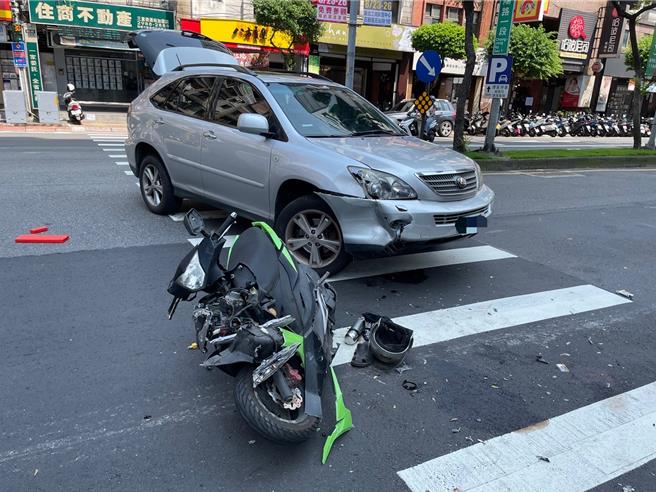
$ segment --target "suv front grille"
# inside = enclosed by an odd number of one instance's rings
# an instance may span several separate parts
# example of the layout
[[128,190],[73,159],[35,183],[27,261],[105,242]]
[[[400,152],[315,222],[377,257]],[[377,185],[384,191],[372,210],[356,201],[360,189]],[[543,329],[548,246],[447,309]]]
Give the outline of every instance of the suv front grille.
[[464,217],[481,215],[485,215],[488,211],[488,206],[480,208],[465,212],[456,213],[450,214],[433,214],[434,221],[436,225],[443,225],[454,224],[460,217]]
[[[470,194],[478,188],[477,178],[475,170],[452,173],[431,174],[423,173],[418,174],[419,178],[433,190],[436,194],[447,197],[457,197]],[[457,182],[458,178],[462,178],[466,181],[464,187],[458,186]]]

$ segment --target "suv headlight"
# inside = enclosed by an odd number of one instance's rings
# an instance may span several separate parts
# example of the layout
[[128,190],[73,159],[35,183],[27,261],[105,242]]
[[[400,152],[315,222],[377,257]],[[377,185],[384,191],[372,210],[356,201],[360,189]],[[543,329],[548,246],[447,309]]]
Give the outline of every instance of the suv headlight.
[[368,198],[385,200],[398,199],[417,199],[417,194],[409,185],[399,178],[390,174],[365,168],[355,167],[348,167],[349,171],[362,187]]
[[185,288],[192,291],[196,291],[201,289],[205,280],[205,273],[200,263],[199,258],[198,251],[196,251],[187,266],[184,272],[176,279],[176,283]]
[[475,163],[476,173],[477,175],[478,189],[481,189],[483,185],[483,178],[482,171],[479,164],[477,163]]

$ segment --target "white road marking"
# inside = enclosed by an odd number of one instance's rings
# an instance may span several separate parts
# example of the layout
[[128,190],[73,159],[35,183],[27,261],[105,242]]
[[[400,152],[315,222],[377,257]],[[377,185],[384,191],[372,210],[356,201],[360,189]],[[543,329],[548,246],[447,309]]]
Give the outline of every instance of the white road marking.
[[127,155],[125,154],[111,154],[107,157],[114,158],[127,158]]
[[[497,299],[439,310],[420,313],[393,319],[399,324],[414,330],[414,348],[476,334],[484,333],[519,325],[600,309],[631,302],[624,298],[591,285],[582,285],[573,287]],[[343,344],[347,328],[335,329],[334,338],[335,342],[341,344],[331,364],[335,366],[351,362],[356,346]]]
[[98,145],[101,147],[123,147],[126,145],[123,143],[99,143]]
[[105,137],[101,138],[93,138],[91,139],[95,142],[109,142],[126,141],[125,137]]
[[134,176],[133,172],[130,170],[125,170],[124,173],[129,176]]
[[110,148],[104,148],[101,150],[108,152],[116,152],[125,151],[125,149],[123,148],[114,147]]
[[334,277],[328,279],[333,282],[413,270],[468,263],[496,260],[517,257],[512,254],[487,245],[464,248],[460,248],[404,255],[386,258],[359,261],[354,263]]
[[116,162],[115,163],[115,164],[121,166],[126,166],[130,164],[126,161],[118,161]]
[[[200,215],[205,219],[209,219],[224,218],[227,216],[227,212],[220,210],[208,210],[206,211],[199,211]],[[185,213],[178,213],[169,215],[169,218],[175,222],[180,222],[184,220]]]
[[[226,235],[228,236],[224,236],[226,241],[223,247],[225,248],[229,248],[234,242],[237,237],[236,235]],[[204,238],[200,238],[194,237],[196,238],[189,238],[186,240],[194,246],[198,245],[203,239]]]
[[397,473],[413,492],[436,491],[522,491],[560,492],[566,490],[571,492],[586,491],[618,477],[656,458],[656,386],[655,382],[575,410],[531,426],[454,452]]

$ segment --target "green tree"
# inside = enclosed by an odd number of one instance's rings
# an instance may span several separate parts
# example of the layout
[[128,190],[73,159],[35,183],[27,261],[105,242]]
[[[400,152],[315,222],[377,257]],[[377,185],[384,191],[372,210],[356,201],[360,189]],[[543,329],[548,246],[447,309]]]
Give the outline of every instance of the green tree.
[[[446,23],[426,24],[421,26],[412,33],[411,38],[413,48],[417,51],[422,51],[434,50],[443,58],[448,58],[460,60],[465,59],[467,55],[465,49],[465,27],[453,22],[444,22]],[[478,45],[476,38],[472,36],[474,50]]]
[[[546,80],[561,75],[563,71],[562,63],[557,48],[556,40],[557,33],[545,31],[542,25],[532,28],[525,24],[515,24],[512,28],[510,37],[509,52],[513,59],[513,77],[515,82],[523,80]],[[488,56],[492,55],[495,33],[491,32],[486,45]]]
[[[254,16],[257,23],[270,28],[269,40],[273,46],[282,50],[285,57],[287,68],[293,70],[295,67],[294,58],[291,50],[295,44],[310,43],[317,43],[323,29],[322,23],[317,20],[317,13],[315,7],[307,0],[253,0]],[[290,42],[288,46],[277,46],[273,38],[278,32],[289,36]]]
[[[629,30],[631,59],[633,63],[630,68],[632,68],[636,76],[636,85],[640,87],[646,65],[644,61],[646,57],[642,55],[637,38],[636,28],[637,20],[643,13],[656,8],[656,2],[641,1],[627,6],[639,9],[631,11],[626,9],[628,2],[624,2],[613,0],[612,5],[622,17],[628,20]],[[635,91],[632,100],[633,126],[633,147],[638,150],[642,143],[640,127],[641,120],[642,100],[642,96],[634,97],[640,91]],[[654,149],[654,142],[652,137],[649,142],[648,147]]]
[[[641,71],[644,74],[646,70],[651,46],[653,38],[653,35],[648,35],[642,37],[638,42],[638,47]],[[635,62],[632,50],[630,46],[627,46],[624,59],[626,67],[630,70],[634,70]]]

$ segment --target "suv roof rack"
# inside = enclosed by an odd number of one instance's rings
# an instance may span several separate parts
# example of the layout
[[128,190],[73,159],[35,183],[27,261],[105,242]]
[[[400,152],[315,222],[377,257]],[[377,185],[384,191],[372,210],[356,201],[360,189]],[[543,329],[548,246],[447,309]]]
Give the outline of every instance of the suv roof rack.
[[257,76],[257,74],[251,70],[247,68],[240,65],[229,64],[211,63],[195,63],[191,64],[184,64],[177,67],[172,71],[181,71],[186,68],[199,67],[210,67],[231,68],[238,72],[254,76]]
[[261,72],[264,73],[275,73],[286,74],[292,76],[305,76],[311,78],[333,82],[332,80],[326,77],[319,74],[308,72],[291,72],[286,70],[280,69],[269,69]]

